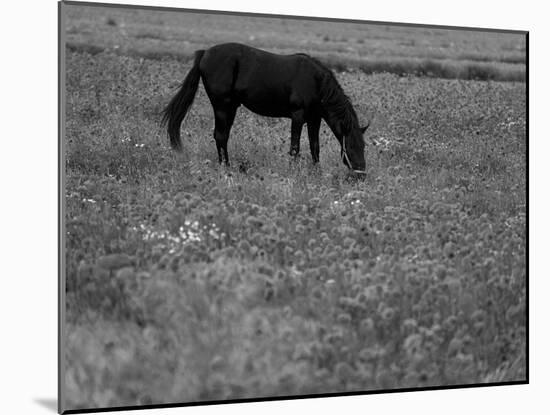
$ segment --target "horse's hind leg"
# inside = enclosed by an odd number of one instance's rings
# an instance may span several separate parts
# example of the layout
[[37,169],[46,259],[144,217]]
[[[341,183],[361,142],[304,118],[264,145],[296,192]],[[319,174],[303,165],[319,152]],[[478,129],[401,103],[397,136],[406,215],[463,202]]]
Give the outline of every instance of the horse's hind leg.
[[227,106],[222,108],[215,108],[214,112],[215,114],[215,123],[214,138],[216,143],[220,165],[225,158],[225,164],[229,166],[229,159],[227,149],[227,143],[229,138],[230,132],[236,113],[236,106]]
[[314,163],[319,163],[319,133],[321,118],[314,118],[307,121],[308,135],[309,140],[312,159]]
[[304,111],[300,110],[293,113],[291,119],[291,142],[290,155],[297,157],[300,151],[300,142],[301,132],[304,122]]

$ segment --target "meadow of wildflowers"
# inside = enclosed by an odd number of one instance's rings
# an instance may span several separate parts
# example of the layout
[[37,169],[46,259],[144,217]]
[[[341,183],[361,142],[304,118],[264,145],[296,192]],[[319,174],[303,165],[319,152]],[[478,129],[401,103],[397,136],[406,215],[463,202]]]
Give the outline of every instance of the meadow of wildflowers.
[[66,408],[80,408],[151,404],[526,380],[526,92],[525,83],[453,80],[349,71],[336,74],[362,120],[373,120],[368,135],[378,145],[366,145],[367,179],[351,179],[339,159],[339,146],[324,124],[321,129],[321,163],[312,166],[305,135],[302,139],[302,157],[294,162],[288,158],[289,120],[262,118],[240,109],[228,144],[233,166],[219,168],[213,136],[213,114],[202,85],[183,127],[183,154],[171,152],[158,115],[189,68],[177,60],[124,56],[109,50],[99,53],[68,51],[66,63],[67,89],[65,155],[66,324],[64,331]]

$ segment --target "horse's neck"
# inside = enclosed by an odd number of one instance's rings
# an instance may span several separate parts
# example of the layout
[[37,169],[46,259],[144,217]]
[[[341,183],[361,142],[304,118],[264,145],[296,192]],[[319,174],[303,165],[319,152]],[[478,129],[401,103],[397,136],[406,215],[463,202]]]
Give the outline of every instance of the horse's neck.
[[341,140],[344,135],[348,134],[352,123],[350,119],[353,115],[353,109],[348,107],[351,105],[345,97],[337,96],[338,97],[333,97],[324,104],[325,116],[324,120],[337,138]]
[[328,70],[322,76],[321,88],[322,104],[325,115],[324,118],[336,137],[340,140],[344,135],[348,134],[353,127],[357,122],[357,117],[349,99],[345,94],[334,75]]
[[341,141],[344,133],[343,133],[341,125],[337,119],[327,114],[324,118],[324,120],[336,138],[340,141]]

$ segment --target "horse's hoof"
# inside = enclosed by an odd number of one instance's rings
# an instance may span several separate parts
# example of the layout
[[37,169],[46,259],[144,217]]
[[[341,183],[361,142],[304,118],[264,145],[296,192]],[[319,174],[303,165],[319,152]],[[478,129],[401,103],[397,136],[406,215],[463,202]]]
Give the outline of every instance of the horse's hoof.
[[356,180],[361,181],[366,180],[367,176],[367,172],[366,171],[354,170],[349,170],[347,174],[348,179]]
[[298,157],[299,155],[299,149],[295,148],[291,148],[289,152],[290,157],[291,156]]

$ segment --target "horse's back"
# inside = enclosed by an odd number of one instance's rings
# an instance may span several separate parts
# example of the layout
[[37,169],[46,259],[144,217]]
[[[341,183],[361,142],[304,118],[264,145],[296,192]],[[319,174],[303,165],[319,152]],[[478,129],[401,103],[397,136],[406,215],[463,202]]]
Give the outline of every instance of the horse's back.
[[307,55],[300,54],[288,55],[281,55],[265,51],[237,43],[228,43],[214,46],[206,51],[200,65],[203,82],[212,103],[232,101],[244,105],[258,114],[270,116],[289,116],[295,106],[308,105],[315,97],[317,91],[315,78],[317,71],[316,66]]

